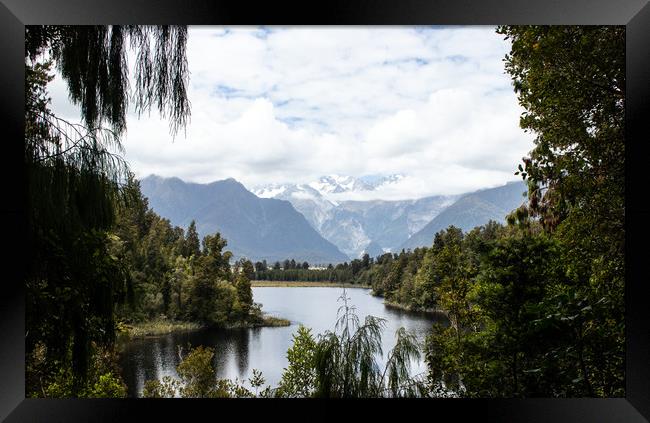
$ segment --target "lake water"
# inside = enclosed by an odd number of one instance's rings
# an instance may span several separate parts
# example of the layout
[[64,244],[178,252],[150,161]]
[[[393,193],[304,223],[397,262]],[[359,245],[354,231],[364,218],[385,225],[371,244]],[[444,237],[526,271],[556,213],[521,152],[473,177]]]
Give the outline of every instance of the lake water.
[[[262,310],[267,314],[291,320],[291,325],[287,327],[277,327],[223,330],[207,329],[193,332],[175,333],[160,337],[131,340],[122,345],[120,363],[130,396],[140,396],[146,380],[161,379],[167,375],[177,377],[175,369],[179,362],[178,346],[185,346],[189,343],[193,346],[203,345],[215,349],[215,365],[218,378],[239,379],[249,386],[247,381],[254,369],[261,370],[268,386],[277,387],[284,368],[288,365],[286,353],[292,344],[292,336],[300,324],[310,328],[315,339],[319,333],[334,329],[339,307],[343,304],[339,299],[344,289],[329,287],[253,287],[254,301],[263,305]],[[378,363],[383,366],[387,353],[394,346],[396,330],[401,327],[414,331],[422,341],[436,319],[429,315],[404,311],[384,306],[382,298],[372,296],[369,289],[352,288],[346,290],[350,305],[354,306],[361,321],[368,315],[387,319],[382,336],[383,357],[378,357]],[[425,362],[421,360],[411,366],[411,374],[415,375],[426,371]]]

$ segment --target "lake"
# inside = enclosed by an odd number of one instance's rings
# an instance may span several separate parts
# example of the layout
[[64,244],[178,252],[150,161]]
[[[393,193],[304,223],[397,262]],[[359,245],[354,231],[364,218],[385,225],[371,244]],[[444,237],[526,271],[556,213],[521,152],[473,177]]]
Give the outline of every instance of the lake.
[[[284,368],[288,365],[286,353],[292,344],[292,336],[300,324],[312,329],[315,339],[319,333],[334,329],[338,309],[343,303],[339,300],[344,288],[324,287],[252,287],[254,301],[263,305],[262,310],[267,314],[291,320],[291,325],[286,327],[270,327],[243,329],[207,329],[191,332],[174,333],[160,337],[129,340],[121,345],[120,363],[130,396],[140,396],[146,380],[161,379],[167,375],[177,377],[175,369],[179,362],[178,346],[201,345],[215,349],[215,365],[218,378],[241,379],[249,386],[247,379],[252,375],[252,369],[259,369],[266,381],[265,385],[277,386]],[[396,330],[401,327],[414,331],[420,340],[424,339],[436,317],[422,313],[409,312],[385,306],[382,298],[372,296],[369,289],[354,288],[345,290],[361,321],[368,315],[387,319],[382,336],[383,357],[378,357],[378,363],[383,366],[387,353],[394,346]],[[421,360],[411,366],[411,374],[415,375],[426,371],[425,363]]]

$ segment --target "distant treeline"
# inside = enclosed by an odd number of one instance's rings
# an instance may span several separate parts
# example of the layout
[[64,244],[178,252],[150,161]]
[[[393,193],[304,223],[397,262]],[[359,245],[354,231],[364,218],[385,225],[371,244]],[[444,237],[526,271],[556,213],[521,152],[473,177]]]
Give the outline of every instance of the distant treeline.
[[353,283],[360,272],[370,267],[374,260],[366,253],[362,259],[357,259],[353,260],[349,263],[340,263],[336,265],[328,264],[325,268],[314,266],[310,266],[309,262],[298,263],[294,260],[286,260],[281,263],[276,261],[270,268],[265,261],[255,262],[255,279],[259,280],[278,281],[297,281]]

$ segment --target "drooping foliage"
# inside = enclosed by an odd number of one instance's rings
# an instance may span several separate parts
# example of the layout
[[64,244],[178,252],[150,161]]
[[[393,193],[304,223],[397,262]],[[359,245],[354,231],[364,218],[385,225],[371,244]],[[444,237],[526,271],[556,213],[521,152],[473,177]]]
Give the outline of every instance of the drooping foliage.
[[[33,61],[44,55],[53,60],[67,84],[70,101],[80,106],[85,127],[92,131],[106,122],[118,136],[126,130],[126,112],[131,104],[139,114],[147,112],[153,107],[157,108],[161,115],[170,121],[172,132],[184,127],[190,114],[190,107],[187,95],[187,87],[189,76],[186,56],[187,28],[183,26],[144,26],[140,25],[84,26],[26,26],[25,58]],[[136,75],[131,75],[128,59],[129,51],[133,54],[134,62],[131,67]],[[135,92],[130,91],[129,79],[135,80]]]
[[[93,355],[113,343],[116,305],[128,299],[132,286],[126,266],[119,256],[120,242],[109,233],[115,223],[117,209],[129,200],[123,187],[128,178],[128,166],[119,155],[122,151],[119,137],[126,128],[125,118],[130,96],[126,56],[128,40],[137,56],[136,108],[144,112],[154,105],[171,120],[173,132],[184,125],[190,112],[185,87],[187,76],[185,53],[186,29],[182,27],[28,26],[25,33],[25,163],[29,212],[27,241],[30,253],[26,275],[26,352],[28,360],[36,350],[42,350],[47,366],[40,366],[38,373],[27,373],[27,395],[41,395],[59,372],[72,372],[72,394],[84,392],[90,381],[88,367]],[[70,122],[55,115],[50,109],[47,85],[53,78],[54,65],[67,84],[71,101],[80,106],[82,124]],[[156,41],[156,60],[150,60],[149,40]]]
[[384,319],[369,316],[361,323],[344,289],[341,298],[343,304],[339,309],[339,315],[334,331],[328,331],[320,335],[314,351],[315,380],[313,396],[330,398],[363,397],[416,396],[426,395],[426,388],[420,381],[411,379],[409,372],[410,363],[420,358],[420,350],[415,336],[402,328],[396,332],[396,345],[388,354],[388,360],[383,370],[377,363],[377,356],[383,354],[381,343],[381,333],[385,324]]

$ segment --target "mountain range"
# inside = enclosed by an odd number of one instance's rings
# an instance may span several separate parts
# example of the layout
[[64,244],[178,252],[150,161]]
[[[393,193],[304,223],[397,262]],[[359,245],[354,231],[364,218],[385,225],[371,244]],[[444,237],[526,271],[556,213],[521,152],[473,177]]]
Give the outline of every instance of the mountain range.
[[169,219],[172,224],[186,228],[194,219],[200,238],[219,231],[228,241],[227,249],[233,252],[235,258],[245,257],[254,260],[280,261],[290,258],[311,263],[335,263],[350,260],[337,247],[325,239],[311,227],[302,214],[298,213],[289,202],[277,199],[259,198],[234,179],[228,179],[207,184],[188,183],[176,178],[164,178],[153,175],[140,180],[142,193],[148,198],[150,207],[161,216]]
[[401,245],[399,249],[413,249],[417,247],[430,246],[436,233],[452,225],[456,226],[466,232],[477,226],[482,225],[491,220],[503,223],[506,215],[521,205],[525,200],[524,194],[527,186],[522,182],[511,182],[504,186],[490,189],[481,190],[461,196],[458,200],[445,209],[416,233],[411,236]]
[[372,256],[396,249],[414,233],[422,228],[447,206],[453,203],[457,196],[435,196],[414,200],[387,201],[383,200],[353,201],[340,201],[333,199],[331,194],[357,191],[373,191],[397,182],[404,176],[392,175],[381,177],[356,178],[349,176],[331,175],[306,184],[276,184],[253,188],[252,192],[261,197],[287,200],[296,208],[323,237],[330,241],[351,258],[360,258],[365,252]]
[[186,228],[192,219],[196,220],[197,230],[201,236],[219,231],[228,241],[228,247],[237,257],[273,261],[291,258],[316,264],[335,263],[361,257],[365,252],[374,258],[382,253],[431,245],[435,233],[453,224],[466,231],[492,220],[503,222],[507,213],[519,206],[524,200],[525,186],[523,182],[512,182],[500,187],[481,190],[462,195],[434,196],[411,200],[388,201],[382,200],[354,201],[336,201],[336,194],[359,191],[371,191],[400,180],[402,175],[379,176],[362,178],[336,175],[325,176],[306,184],[277,184],[255,187],[249,191],[240,183],[232,179],[205,184],[188,183],[176,178],[163,178],[152,175],[141,180],[141,189],[155,211],[175,224]]

